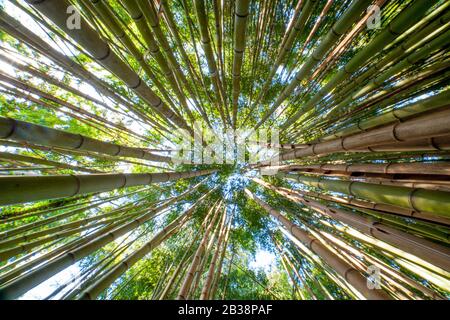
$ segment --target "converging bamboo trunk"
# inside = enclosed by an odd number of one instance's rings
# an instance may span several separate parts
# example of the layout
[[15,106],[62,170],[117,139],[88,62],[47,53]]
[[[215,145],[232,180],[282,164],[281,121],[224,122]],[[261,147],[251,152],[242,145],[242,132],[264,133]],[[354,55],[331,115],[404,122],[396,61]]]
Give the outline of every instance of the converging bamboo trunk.
[[[87,300],[316,300],[419,300],[447,300],[450,296],[450,1],[424,0],[234,0],[117,0],[6,0],[0,6],[0,299]],[[278,310],[252,303],[251,310],[238,304],[228,313],[278,316]],[[184,303],[177,314],[209,317],[219,310]]]

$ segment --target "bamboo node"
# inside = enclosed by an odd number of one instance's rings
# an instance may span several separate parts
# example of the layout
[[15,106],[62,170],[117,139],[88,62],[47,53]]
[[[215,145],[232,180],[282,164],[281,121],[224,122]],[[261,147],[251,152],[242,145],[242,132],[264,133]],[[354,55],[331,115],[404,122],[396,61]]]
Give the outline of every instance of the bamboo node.
[[384,174],[388,174],[388,170],[390,165],[392,165],[392,163],[389,163],[385,165],[383,169],[384,173]]
[[121,153],[122,149],[123,148],[119,145],[116,145],[118,148],[117,152],[114,154],[113,155],[113,156],[117,156]]
[[136,85],[132,86],[129,86],[130,89],[136,89],[141,85],[142,81],[140,77],[138,77],[138,81]]
[[17,126],[17,122],[16,120],[11,118],[7,118],[9,122],[10,120],[11,124],[12,122],[10,132],[5,136],[2,137],[2,139],[6,139],[10,137],[14,134],[15,131]]
[[396,127],[401,123],[399,122],[396,123],[392,125],[392,130],[391,135],[393,139],[397,142],[401,142],[404,140],[399,139],[396,134]]
[[74,196],[78,194],[81,188],[81,182],[78,176],[76,175],[71,174],[70,176],[71,176],[75,179],[76,183],[76,190],[72,196]]
[[94,59],[101,61],[107,59],[111,53],[111,50],[108,44],[104,43],[106,44],[106,50],[107,50],[104,56],[100,57],[97,58],[97,57]]
[[347,65],[345,65],[342,70],[349,75],[352,75],[353,71],[348,71],[347,69]]
[[372,237],[377,238],[373,233],[374,229],[379,230],[374,226],[380,222],[375,221],[371,221],[370,225],[369,226],[369,232]]
[[393,117],[397,119],[399,122],[403,122],[403,119],[396,115],[395,111],[397,110],[393,110],[392,113]]
[[144,17],[142,11],[141,13],[140,11],[138,16],[131,16],[131,13],[130,15],[134,21],[137,21],[143,18]]
[[421,189],[415,188],[409,193],[408,198],[408,202],[410,206],[414,211],[419,212],[421,211],[417,209],[414,204],[414,195],[416,192],[420,190]]
[[[295,228],[295,225],[293,224],[291,224],[290,229],[290,233],[293,234],[293,230],[291,229]],[[281,222],[279,218],[278,220]]]
[[122,186],[120,187],[123,188],[127,185],[127,175],[125,174],[123,174],[124,182]]
[[392,25],[394,24],[390,23],[389,24],[387,28],[387,29],[392,35],[397,36],[401,34],[402,33],[399,33],[392,29]]
[[308,248],[312,250],[312,244],[316,241],[318,240],[315,238],[311,238],[311,239],[308,244],[308,246],[307,244]]
[[366,130],[360,126],[360,121],[359,119],[356,123],[357,128],[361,131],[365,132]]
[[[311,151],[313,155],[317,155],[317,153],[315,151],[316,144],[313,144],[312,146],[312,150]],[[302,149],[298,150],[301,151],[301,150]]]
[[236,12],[235,15],[236,16],[240,18],[245,18],[249,15],[248,11],[246,14],[240,14]]
[[346,164],[345,168],[345,172],[349,172],[349,168],[350,168],[352,164]]
[[337,37],[341,37],[339,36],[343,35],[335,31],[334,26],[331,28],[331,32]]
[[345,146],[344,140],[345,142],[345,137],[342,137],[340,140],[341,147],[344,151],[348,151],[348,150]]
[[77,135],[80,137],[80,141],[79,145],[73,148],[74,149],[80,149],[84,143],[85,141],[85,137],[83,135],[79,134]]
[[357,270],[352,267],[348,268],[344,273],[344,278],[347,282],[348,280],[348,275],[350,272],[354,272],[355,271],[359,273]]
[[439,146],[435,141],[433,137],[432,137],[428,139],[428,141],[431,147],[437,150],[438,151],[443,151],[443,149],[439,147]]
[[74,253],[72,252],[68,252],[67,255],[68,256],[71,258],[73,264],[74,263],[76,262],[76,257]]
[[349,195],[354,196],[354,194],[353,194],[351,189],[353,184],[358,181],[351,181],[350,183],[349,181],[348,187],[348,191]]

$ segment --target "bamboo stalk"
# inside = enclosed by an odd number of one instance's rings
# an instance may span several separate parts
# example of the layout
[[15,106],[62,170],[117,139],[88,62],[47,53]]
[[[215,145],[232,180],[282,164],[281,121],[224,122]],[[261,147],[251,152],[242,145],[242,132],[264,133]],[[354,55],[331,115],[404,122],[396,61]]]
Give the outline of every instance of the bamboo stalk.
[[450,163],[435,162],[421,163],[422,162],[406,163],[397,163],[389,162],[387,163],[366,163],[362,164],[358,163],[342,164],[330,164],[326,163],[322,164],[302,165],[288,165],[277,168],[283,171],[303,171],[308,169],[326,171],[338,171],[348,173],[360,173],[358,172],[369,173],[396,174],[409,174],[432,175],[450,175]]
[[[443,43],[450,41],[450,30],[449,30],[436,38],[419,50],[411,54],[395,65],[373,79],[367,84],[352,95],[351,93],[342,101],[336,105],[328,115],[328,117],[333,118],[339,110],[348,109],[349,105],[354,101],[356,101],[363,96],[383,86],[386,81],[387,80],[402,72],[410,66],[415,64],[429,56],[433,52],[442,48]],[[428,74],[431,74],[440,67],[448,67],[450,63],[447,61],[432,66],[427,70]],[[418,78],[418,76],[413,76],[412,79]],[[425,76],[425,73],[420,76]],[[405,78],[404,82],[406,82]]]
[[430,297],[434,299],[444,299],[441,296],[432,290],[416,281],[411,280],[411,279],[382,261],[379,259],[368,254],[362,250],[357,250],[350,244],[342,237],[337,238],[337,237],[323,231],[319,232],[338,246],[346,250],[350,250],[353,254],[362,256],[367,262],[375,265],[381,269],[384,272],[388,274],[394,278],[418,290],[425,295]]
[[216,244],[216,248],[213,256],[211,260],[207,275],[203,285],[199,300],[203,300],[207,299],[210,294],[212,284],[217,262],[219,256],[220,250],[226,231],[225,225],[227,214],[223,214],[222,222],[218,230],[218,238]]
[[[191,300],[197,298],[197,290],[199,287],[205,272],[205,267],[211,257],[211,253],[215,242],[220,233],[221,221],[217,220],[216,224],[210,238],[202,255],[198,266],[195,271],[194,276],[193,284],[190,289],[186,300]],[[225,212],[222,214],[225,215]]]
[[3,11],[0,11],[0,27],[8,33],[26,44],[69,72],[77,77],[82,79],[93,86],[99,92],[110,98],[114,101],[125,106],[136,115],[147,123],[150,123],[162,129],[165,128],[144,113],[128,100],[130,99],[117,94],[106,82],[101,80],[82,66],[60,52],[56,50],[51,46],[41,39],[37,37],[18,21],[7,14]]
[[443,246],[437,245],[433,242],[408,234],[372,219],[365,219],[347,211],[323,205],[310,199],[306,199],[301,202],[317,211],[332,218],[343,222],[366,234],[369,234],[375,238],[386,242],[404,251],[412,254],[445,270],[449,270],[449,263],[450,251]]
[[10,238],[21,233],[31,230],[44,225],[65,219],[74,215],[91,209],[96,208],[103,204],[129,196],[136,192],[128,193],[121,195],[109,197],[103,200],[97,201],[93,201],[87,206],[82,207],[67,211],[60,214],[53,215],[40,220],[28,223],[23,224],[12,229],[10,229],[0,233],[0,239]]
[[[448,13],[440,17],[439,16],[448,8],[449,4],[443,4],[418,22],[416,30],[422,28],[417,32],[412,33],[402,44],[396,47],[381,59],[375,63],[366,70],[348,82],[342,90],[338,94],[340,99],[344,97],[358,85],[362,84],[366,80],[386,67],[393,63],[393,61],[397,61],[405,56],[407,52],[422,44],[438,33],[448,21],[449,15]],[[425,24],[430,21],[433,21],[428,25]]]
[[335,138],[346,136],[377,127],[392,122],[402,121],[410,117],[415,116],[423,112],[428,112],[431,110],[439,108],[447,105],[450,98],[450,91],[448,90],[419,101],[411,103],[402,108],[392,110],[381,115],[365,119],[358,120],[358,121],[347,128],[343,129],[321,139],[321,142]]
[[[362,133],[358,133],[353,135],[315,144],[303,149],[296,150],[279,155],[281,161],[287,160],[296,159],[308,156],[319,155],[324,155],[339,152],[345,152],[349,150],[362,149],[369,147],[375,147],[399,142],[406,143],[419,139],[442,137],[450,134],[450,130],[448,126],[450,119],[450,109],[433,111],[423,115],[408,119],[401,123],[396,123],[368,130]],[[260,164],[269,164],[271,161],[265,161]]]
[[[274,186],[270,185],[262,180],[254,178],[252,180],[269,188],[272,190],[280,190],[292,196],[304,196],[313,197],[337,203],[345,204],[351,207],[361,211],[365,209],[371,209],[371,211],[380,214],[385,217],[388,216],[384,213],[392,213],[398,215],[414,218],[422,219],[428,221],[424,227],[431,225],[434,232],[430,230],[431,236],[445,242],[450,241],[448,233],[439,231],[439,227],[434,224],[429,223],[432,222],[437,222],[449,226],[450,224],[450,220],[443,218],[439,219],[429,214],[428,215],[411,210],[404,209],[404,208],[381,204],[367,201],[363,201],[353,198],[346,198],[333,195],[334,196],[310,191],[297,190],[282,188],[275,188]],[[414,228],[415,224],[412,227],[411,224],[405,222],[404,225],[408,228]],[[416,223],[420,226],[424,225],[422,224]]]
[[201,170],[196,172],[182,172],[135,174],[102,174],[80,175],[39,176],[6,176],[0,177],[0,184],[3,190],[0,196],[0,205],[6,205],[55,198],[67,197],[94,192],[104,191],[108,191],[120,188],[143,185],[194,177],[213,173],[216,170]]
[[[363,217],[346,210],[325,205],[308,198],[298,197],[300,198],[293,198],[288,196],[289,199],[301,203],[306,206],[311,208],[317,212],[339,221],[343,222],[359,231],[397,247],[405,252],[410,253],[447,271],[450,266],[450,250],[443,246],[422,238],[404,232],[384,224],[377,219]],[[280,194],[286,196],[283,192],[275,189]],[[268,184],[260,183],[267,187],[271,187]]]
[[152,218],[157,214],[177,201],[198,188],[202,184],[200,183],[178,196],[166,201],[156,208],[152,209],[129,222],[118,226],[112,224],[113,230],[101,230],[94,235],[92,240],[78,247],[76,247],[71,251],[64,251],[64,253],[55,259],[33,270],[28,273],[13,280],[7,284],[0,287],[0,299],[13,299],[18,297],[26,292],[38,284],[48,279],[55,274],[64,269],[117,238],[133,230],[146,222]]
[[[334,253],[345,260],[354,267],[361,272],[366,272],[369,266],[365,262],[360,260],[346,250],[343,250],[336,246],[333,242],[328,239],[325,239],[322,235],[315,231],[312,231],[313,234],[317,239]],[[400,300],[411,300],[414,295],[409,289],[396,283],[386,274],[381,273],[379,278],[380,282],[379,285],[393,297]]]
[[159,300],[163,300],[166,299],[172,290],[173,287],[176,279],[184,267],[187,260],[192,256],[193,252],[191,252],[191,249],[196,241],[197,241],[200,234],[196,232],[196,235],[191,242],[188,248],[185,252],[182,258],[162,292],[159,297]]
[[208,18],[206,14],[205,3],[200,0],[195,0],[194,2],[197,19],[199,24],[203,49],[208,66],[209,72],[215,92],[216,96],[217,106],[225,126],[229,121],[229,114],[225,114],[226,108],[226,104],[221,82],[218,73],[217,67],[212,48],[211,43],[210,37],[208,29]]
[[[93,173],[101,173],[101,171],[93,169],[76,166],[71,165],[51,160],[38,158],[20,154],[9,153],[5,152],[0,152],[0,159],[5,159],[10,160],[21,161],[29,163],[36,164],[46,165],[58,168],[68,169],[76,171],[86,172]],[[35,167],[31,167],[32,170]]]
[[35,98],[29,95],[30,94],[26,95],[19,91],[15,89],[12,90],[15,95],[23,97],[28,100],[39,104],[46,107],[55,109],[60,110],[60,106],[61,106],[73,111],[77,114],[69,114],[73,117],[81,121],[81,119],[77,115],[79,114],[93,121],[106,124],[108,127],[125,132],[145,141],[148,140],[144,137],[135,133],[122,125],[116,124],[101,117],[76,106],[52,95],[48,93],[38,89],[14,78],[4,74],[0,70],[0,80],[4,81],[16,87],[24,90],[30,93],[35,94],[41,97],[49,100],[55,103],[59,106],[55,106]]
[[243,61],[243,57],[245,49],[245,42],[246,32],[247,18],[249,14],[249,10],[250,0],[238,0],[235,4],[235,12],[234,43],[234,51],[232,73],[232,103],[233,107],[232,116],[233,127],[236,128],[237,117],[238,109],[238,101],[240,88],[241,70]]
[[191,131],[191,129],[182,118],[172,112],[163,102],[145,83],[139,76],[114,53],[112,51],[107,42],[104,42],[86,22],[82,17],[81,20],[81,28],[77,28],[71,29],[67,27],[65,13],[70,4],[67,0],[45,0],[43,1],[27,0],[27,2],[52,21],[91,54],[92,58],[114,74],[123,81],[132,90],[145,101],[147,102],[154,111],[172,122],[178,127]]
[[145,18],[150,25],[162,49],[167,56],[170,64],[174,73],[178,78],[180,82],[184,84],[194,100],[195,104],[197,104],[196,100],[190,85],[182,71],[179,64],[177,59],[173,53],[167,39],[163,33],[161,29],[160,24],[159,17],[154,6],[153,2],[149,0],[140,1],[134,0],[130,0],[135,2],[140,8]]
[[[199,77],[191,62],[187,53],[183,46],[183,42],[181,38],[176,25],[175,20],[167,2],[167,0],[160,1],[160,6],[162,7],[164,15],[166,22],[174,37],[178,48],[182,56],[191,78],[194,83],[194,87],[195,95],[190,91],[192,87],[188,86],[187,88],[193,98],[198,110],[209,127],[211,127],[211,124],[207,114],[198,89],[196,85],[194,79],[200,82],[203,81]],[[198,103],[196,99],[200,100]]]
[[383,48],[416,23],[422,18],[427,10],[437,2],[435,1],[414,2],[404,10],[398,14],[394,20],[386,27],[361,50],[353,56],[351,60],[329,80],[325,86],[320,89],[318,93],[308,100],[307,104],[299,110],[282,125],[282,131],[290,126],[301,116],[303,112],[307,111],[324,96],[331,91],[340,83],[356,71],[367,62],[367,60],[379,53]]
[[214,278],[211,290],[209,294],[208,299],[214,299],[219,283],[219,282],[222,272],[224,258],[227,251],[227,247],[231,231],[233,217],[232,217],[227,228],[224,243],[221,251],[218,265],[218,269],[215,275],[214,274]]
[[368,299],[381,299],[383,300],[391,298],[384,292],[377,289],[368,289],[366,278],[348,264],[337,257],[307,233],[299,228],[280,213],[255,196],[247,188],[245,191],[247,196],[252,199],[264,208],[269,214],[275,218],[300,241],[325,260],[325,262],[335,269],[341,276],[352,285]]
[[151,240],[147,242],[139,249],[118,263],[105,274],[97,280],[82,293],[79,299],[94,299],[116,279],[127,270],[131,268],[134,264],[172,235],[182,226],[188,221],[196,208],[202,201],[214,191],[214,189],[209,192],[200,198],[188,209],[155,235]]
[[261,126],[275,111],[281,104],[294,90],[313,68],[323,57],[343,34],[351,27],[354,22],[356,22],[362,12],[366,10],[371,1],[367,0],[362,1],[354,1],[333,26],[320,43],[318,47],[314,51],[307,59],[288,86],[284,89],[272,106],[269,111],[265,113],[259,122],[256,127]]
[[344,172],[328,171],[321,172],[320,170],[312,170],[310,169],[305,172],[309,175],[321,177],[338,177],[344,180],[357,181],[375,184],[385,185],[402,186],[412,188],[419,188],[444,191],[450,191],[450,183],[446,175],[437,176],[411,175],[399,175],[377,174],[370,173],[356,174],[348,174]]
[[43,72],[36,68],[26,65],[21,64],[12,59],[4,54],[0,53],[0,59],[4,60],[10,65],[19,70],[25,72],[42,79],[49,83],[83,98],[83,99],[94,102],[95,104],[99,105],[108,110],[126,116],[131,117],[123,112],[110,107],[105,102],[101,101],[96,98],[68,85],[61,81]]
[[[253,109],[259,102],[263,98],[270,86],[273,78],[275,76],[276,72],[284,58],[291,50],[297,35],[304,27],[315,5],[317,4],[316,0],[310,0],[304,1],[300,0],[297,4],[294,14],[287,28],[282,40],[279,51],[273,66],[271,68],[268,76],[258,96],[255,100],[251,108]],[[264,118],[260,121],[264,121],[265,116]]]
[[202,240],[199,245],[192,261],[182,284],[180,288],[176,300],[185,300],[187,297],[191,288],[195,273],[201,261],[205,251],[209,235],[211,232],[217,220],[220,216],[220,211],[217,207],[214,211],[214,206],[205,219],[205,225],[211,215],[210,223],[207,226],[204,234]]
[[129,147],[102,141],[78,134],[71,133],[18,120],[10,118],[6,118],[0,117],[0,138],[22,142],[31,143],[52,147],[58,147],[76,150],[87,151],[114,156],[130,157],[153,161],[169,162],[170,158],[152,153],[143,148]]
[[[19,244],[23,242],[29,242],[24,245],[20,247],[23,249],[29,246],[31,241],[44,236],[52,235],[58,232],[58,237],[61,237],[60,231],[71,230],[70,232],[74,232],[76,231],[71,229],[80,227],[85,225],[93,221],[101,220],[99,224],[105,224],[111,220],[104,220],[102,219],[112,216],[116,215],[120,213],[125,210],[130,209],[128,204],[118,209],[113,210],[104,214],[100,214],[71,222],[66,223],[53,227],[39,231],[37,231],[11,239],[8,239],[0,241],[0,249],[6,248],[10,246]],[[131,214],[132,216],[143,212],[136,212]],[[62,216],[55,216],[61,221]],[[86,228],[91,228],[95,225],[90,225]],[[12,238],[8,231],[8,238]],[[45,221],[45,225],[49,223],[49,221]],[[97,204],[97,208],[98,207],[101,203]],[[37,226],[33,225],[33,229]]]
[[[125,46],[136,59],[145,72],[149,77],[157,86],[161,93],[163,93],[169,103],[170,99],[164,87],[144,60],[144,57],[134,44],[129,36],[121,27],[119,21],[115,17],[113,12],[109,5],[103,1],[99,0],[97,1],[93,1],[94,7],[93,9],[97,11],[102,19],[106,24],[109,30],[111,30],[119,41]],[[158,59],[157,61],[163,71],[164,74],[168,80],[172,88],[188,115],[192,118],[192,115],[186,104],[186,99],[184,95],[180,90],[175,80],[172,72],[164,60]],[[153,51],[156,57],[164,59],[159,53],[159,48],[157,51]],[[136,13],[142,17],[142,13]],[[139,21],[144,21],[142,20],[136,19]]]
[[379,185],[354,181],[331,180],[323,179],[320,177],[315,177],[287,174],[289,175],[283,175],[289,179],[315,187],[342,193],[378,203],[382,203],[406,208],[421,212],[425,212],[435,214],[446,218],[450,217],[450,193],[442,191],[419,189],[403,187],[383,185]]
[[[143,162],[139,162],[127,159],[118,159],[114,156],[103,154],[98,154],[100,153],[76,149],[70,149],[51,146],[47,147],[40,145],[30,143],[26,142],[16,142],[5,140],[0,140],[0,145],[13,147],[18,148],[24,148],[43,151],[46,152],[53,152],[58,154],[67,155],[71,157],[89,157],[113,163],[120,162],[139,165],[146,167],[150,167],[170,171],[169,169],[164,167]],[[148,151],[145,148],[144,151]]]
[[31,250],[36,247],[40,246],[57,239],[66,238],[75,234],[81,234],[83,231],[102,226],[112,223],[118,223],[114,225],[116,226],[125,221],[136,216],[136,214],[129,214],[93,223],[87,226],[81,226],[71,229],[64,231],[51,234],[43,238],[33,240],[32,237],[27,243],[0,251],[0,261],[4,261],[10,258],[20,254]]

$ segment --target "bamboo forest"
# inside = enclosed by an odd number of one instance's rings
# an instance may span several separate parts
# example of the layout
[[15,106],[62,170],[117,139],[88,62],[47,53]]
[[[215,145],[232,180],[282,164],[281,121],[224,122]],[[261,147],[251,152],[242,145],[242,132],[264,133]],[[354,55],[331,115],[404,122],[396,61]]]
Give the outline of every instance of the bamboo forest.
[[0,300],[449,300],[450,289],[450,0],[0,0]]

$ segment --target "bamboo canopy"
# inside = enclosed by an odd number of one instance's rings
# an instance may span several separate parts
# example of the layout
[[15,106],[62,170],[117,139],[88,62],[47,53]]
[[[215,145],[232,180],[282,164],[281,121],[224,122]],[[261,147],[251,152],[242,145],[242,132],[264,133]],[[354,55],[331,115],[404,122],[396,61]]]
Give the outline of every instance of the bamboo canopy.
[[390,299],[398,300],[450,299],[450,1],[351,0],[345,1],[321,0],[180,0],[4,0],[0,7],[0,299],[44,299],[259,300],[280,299],[309,300]]
[[81,19],[81,27],[78,29],[71,29],[67,28],[66,20],[63,14],[70,3],[66,1],[57,1],[47,0],[45,1],[27,1],[32,5],[45,14],[57,25],[69,34],[89,52],[93,58],[106,68],[123,80],[126,85],[140,96],[157,112],[166,117],[179,127],[184,128],[188,128],[186,123],[164,105],[163,101],[148,87],[145,84],[134,71],[129,68],[120,58],[116,56],[107,43],[102,41],[83,19]]

